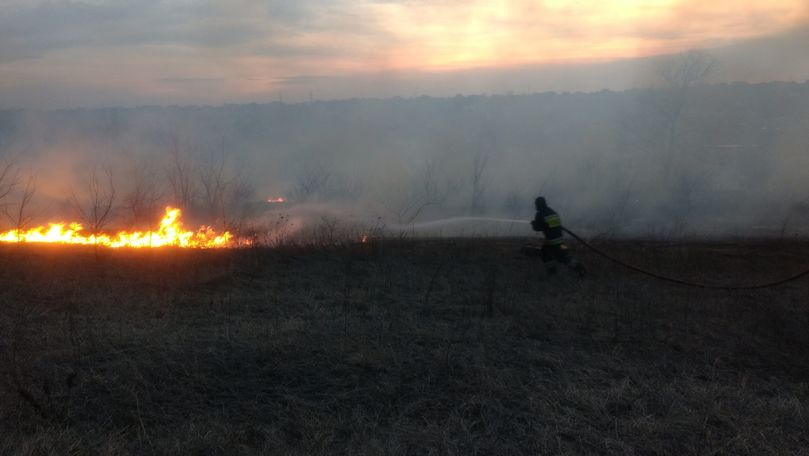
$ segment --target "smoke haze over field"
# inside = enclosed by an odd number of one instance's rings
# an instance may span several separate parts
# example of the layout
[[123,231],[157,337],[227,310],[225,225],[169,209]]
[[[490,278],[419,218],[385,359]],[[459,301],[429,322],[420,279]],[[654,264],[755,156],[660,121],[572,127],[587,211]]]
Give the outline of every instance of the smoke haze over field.
[[[543,192],[570,225],[596,235],[742,235],[806,233],[809,222],[809,76],[807,4],[801,0],[704,3],[662,0],[646,2],[467,2],[463,8],[452,2],[344,0],[288,2],[239,2],[6,2],[0,5],[0,159],[15,166],[0,182],[6,224],[20,224],[19,203],[34,189],[26,221],[68,218],[95,192],[115,198],[116,223],[144,225],[167,203],[182,205],[194,219],[227,227],[257,223],[279,227],[281,213],[309,225],[355,224],[363,229],[408,227],[451,216],[464,225],[441,227],[441,232],[527,232],[527,227],[499,227],[462,217],[530,218],[533,197]],[[288,203],[264,202],[282,195]]]
[[[671,92],[663,89],[619,92],[453,97],[239,105],[220,107],[157,107],[48,111],[5,111],[1,119],[4,152],[22,168],[37,175],[38,203],[46,214],[68,210],[65,200],[73,192],[82,193],[93,170],[112,172],[121,207],[134,190],[151,191],[157,205],[169,202],[198,208],[194,213],[210,221],[220,219],[220,211],[250,203],[253,215],[267,210],[318,219],[322,214],[349,216],[353,221],[399,227],[440,217],[479,215],[525,218],[532,216],[532,198],[541,191],[563,212],[569,224],[595,233],[660,235],[673,234],[756,234],[805,231],[809,188],[804,175],[809,168],[806,127],[809,122],[809,83],[769,83],[765,84],[698,85],[688,89],[687,102],[678,117],[673,142],[669,144]],[[189,196],[186,200],[177,187],[178,172],[187,174]],[[288,200],[284,205],[256,207],[263,199],[282,196]],[[493,227],[471,223],[462,230]],[[211,182],[223,182],[220,189],[211,190]]]

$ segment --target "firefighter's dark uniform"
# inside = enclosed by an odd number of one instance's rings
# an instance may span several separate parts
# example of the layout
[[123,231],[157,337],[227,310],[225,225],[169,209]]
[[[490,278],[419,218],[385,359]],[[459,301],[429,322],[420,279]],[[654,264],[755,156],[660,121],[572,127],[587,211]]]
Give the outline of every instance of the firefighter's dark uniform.
[[568,252],[563,240],[563,236],[561,220],[559,216],[552,208],[548,207],[543,197],[538,197],[535,202],[536,209],[537,211],[534,220],[531,221],[532,228],[543,233],[545,240],[540,252],[541,258],[549,274],[555,274],[557,271],[555,261],[574,268],[579,275],[583,275],[584,271],[583,266]]

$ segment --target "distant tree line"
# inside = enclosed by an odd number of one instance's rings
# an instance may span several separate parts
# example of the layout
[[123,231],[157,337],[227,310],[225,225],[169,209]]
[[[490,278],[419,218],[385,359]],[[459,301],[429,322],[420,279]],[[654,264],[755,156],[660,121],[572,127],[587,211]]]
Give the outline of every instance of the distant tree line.
[[271,194],[302,203],[349,202],[365,206],[394,223],[407,224],[433,215],[502,212],[522,216],[530,209],[532,198],[541,191],[581,218],[573,221],[602,229],[633,224],[639,227],[705,224],[712,218],[727,221],[747,210],[750,226],[758,215],[799,213],[809,197],[809,186],[799,169],[805,169],[809,136],[809,83],[704,84],[704,78],[717,63],[707,54],[692,51],[651,69],[656,82],[648,87],[620,92],[569,93],[368,99],[213,106],[179,106],[42,111],[0,110],[0,146],[19,166],[8,169],[0,185],[9,225],[28,219],[18,209],[26,193],[39,193],[38,179],[17,174],[63,144],[81,144],[98,151],[99,159],[83,167],[71,206],[82,208],[86,219],[94,192],[102,199],[114,198],[111,211],[137,225],[148,222],[159,206],[170,201],[222,227],[235,227],[248,217],[253,206]]

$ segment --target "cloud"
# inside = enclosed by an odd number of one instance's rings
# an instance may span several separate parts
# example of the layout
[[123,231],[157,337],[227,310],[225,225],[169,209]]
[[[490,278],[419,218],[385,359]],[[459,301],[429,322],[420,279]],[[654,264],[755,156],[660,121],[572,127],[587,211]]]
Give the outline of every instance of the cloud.
[[[522,69],[539,65],[578,65],[670,53],[694,47],[715,47],[782,31],[808,18],[805,0],[751,0],[747,2],[676,0],[615,1],[585,0],[574,2],[560,0],[495,2],[487,0],[281,0],[255,1],[141,0],[136,2],[7,0],[0,3],[0,87],[5,93],[0,103],[19,102],[38,90],[49,93],[91,93],[94,85],[102,93],[122,93],[149,102],[193,102],[263,100],[276,99],[280,92],[302,89],[308,76],[317,78],[315,92],[362,97],[362,85],[350,81],[372,80],[373,95],[385,93],[384,81],[396,82],[394,89],[411,94],[429,87],[421,82],[408,89],[407,81],[445,81],[438,85],[451,87],[453,77],[470,90],[478,85],[468,84],[470,71],[478,69]],[[351,90],[327,90],[325,81],[349,81],[338,85]]]
[[410,2],[379,2],[373,7],[381,20],[406,45],[392,50],[400,67],[412,68],[417,66],[445,70],[496,65],[543,63],[637,57],[679,51],[693,47],[713,46],[752,37],[776,33],[808,19],[804,0],[752,0],[744,2],[721,0],[710,2],[687,0],[651,0],[642,2],[587,0],[571,2],[561,0],[494,2],[483,0],[470,0],[459,6],[456,2],[415,0]]
[[259,31],[249,23],[205,16],[201,10],[186,6],[168,6],[162,2],[145,1],[141,2],[119,2],[106,4],[79,2],[34,3],[16,7],[7,5],[0,6],[0,61],[27,58],[41,57],[50,51],[77,48],[142,45],[147,44],[183,44],[202,47],[217,47],[243,43],[257,36]]
[[203,84],[207,85],[210,84],[217,84],[226,80],[222,78],[194,78],[186,77],[184,78],[164,78],[156,79],[155,82],[170,84],[178,84],[182,85],[187,84],[192,84],[196,85]]

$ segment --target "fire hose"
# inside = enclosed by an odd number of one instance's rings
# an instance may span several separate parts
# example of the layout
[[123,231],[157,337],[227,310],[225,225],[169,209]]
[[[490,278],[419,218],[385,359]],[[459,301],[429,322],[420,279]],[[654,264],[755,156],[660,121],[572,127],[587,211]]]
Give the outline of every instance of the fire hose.
[[768,288],[779,286],[802,278],[809,275],[809,268],[787,277],[769,282],[752,285],[725,285],[696,282],[667,276],[635,266],[610,255],[589,243],[567,228],[563,227],[561,229],[582,244],[597,254],[609,260],[626,268],[656,279],[686,286],[707,289],[732,290],[748,290]]

